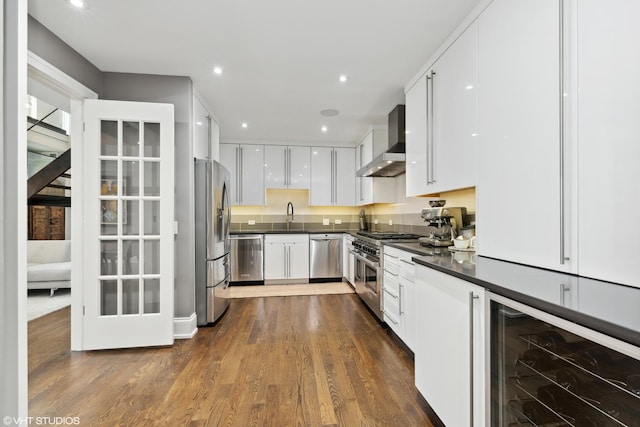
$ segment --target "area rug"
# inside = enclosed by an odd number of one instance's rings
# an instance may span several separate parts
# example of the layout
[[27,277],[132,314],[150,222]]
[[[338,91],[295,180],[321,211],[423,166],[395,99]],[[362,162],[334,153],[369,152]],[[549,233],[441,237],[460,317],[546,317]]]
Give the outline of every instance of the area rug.
[[71,304],[71,289],[60,289],[56,291],[53,296],[50,296],[50,292],[47,288],[40,290],[28,290],[27,307],[27,316],[29,321],[67,306]]
[[241,298],[260,297],[281,296],[315,295],[332,294],[343,294],[354,293],[354,289],[349,284],[342,282],[335,282],[333,283],[301,284],[279,285],[243,286],[232,286],[228,287],[231,298]]

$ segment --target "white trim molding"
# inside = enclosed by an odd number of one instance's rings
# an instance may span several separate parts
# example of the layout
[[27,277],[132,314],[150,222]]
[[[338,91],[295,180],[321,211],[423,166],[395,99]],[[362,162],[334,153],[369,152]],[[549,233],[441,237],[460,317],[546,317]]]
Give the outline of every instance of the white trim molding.
[[98,94],[37,55],[29,50],[27,53],[27,60],[30,76],[37,79],[49,87],[69,96],[72,99],[98,99]]
[[174,339],[189,339],[193,338],[196,334],[198,330],[197,325],[197,317],[195,312],[189,317],[175,317],[173,322],[174,324]]
[[0,10],[0,44],[2,51],[0,78],[2,87],[0,91],[0,129],[3,143],[0,149],[0,267],[0,344],[0,414],[4,420],[9,418],[24,419],[28,413],[28,367],[26,303],[27,298],[26,261],[27,213],[26,199],[27,149],[26,124],[24,117],[27,90],[27,2],[18,0],[3,0]]

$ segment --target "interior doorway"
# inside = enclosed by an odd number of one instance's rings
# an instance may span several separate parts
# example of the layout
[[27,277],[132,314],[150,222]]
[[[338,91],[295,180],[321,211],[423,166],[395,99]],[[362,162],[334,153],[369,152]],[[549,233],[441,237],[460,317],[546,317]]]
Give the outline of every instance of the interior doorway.
[[[82,106],[85,99],[97,99],[99,95],[35,54],[29,51],[27,55],[28,69],[28,78],[27,91],[32,98],[27,99],[25,107],[38,116],[35,121],[42,119],[48,114],[36,134],[28,136],[32,140],[28,145],[28,150],[33,151],[32,156],[41,160],[50,153],[46,150],[52,149],[56,158],[60,157],[60,153],[70,150],[69,155],[70,171],[76,171],[79,177],[82,172],[81,155],[83,151],[82,142]],[[82,191],[82,180],[77,179],[71,186],[70,172],[65,172],[48,192],[53,194],[45,194],[40,199],[45,201],[54,199],[53,204],[63,205],[64,214],[58,209],[46,208],[47,212],[37,212],[54,222],[55,227],[34,227],[33,233],[56,233],[58,238],[64,236],[64,240],[70,242],[70,257],[71,273],[69,278],[71,293],[71,350],[80,348],[78,336],[82,334],[82,310],[83,292],[81,282],[82,270],[72,266],[82,264],[73,260],[82,260],[83,244],[77,222],[71,221],[73,217],[82,218],[80,206]],[[40,112],[33,111],[40,102]],[[71,204],[71,191],[75,195]]]

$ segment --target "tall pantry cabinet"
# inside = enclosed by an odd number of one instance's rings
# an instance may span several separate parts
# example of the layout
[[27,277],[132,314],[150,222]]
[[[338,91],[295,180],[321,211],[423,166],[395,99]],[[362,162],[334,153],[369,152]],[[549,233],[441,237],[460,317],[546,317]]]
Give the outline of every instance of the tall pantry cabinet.
[[[640,86],[637,77],[640,73],[640,51],[630,48],[631,41],[639,38],[640,3],[630,0],[616,0],[604,3],[596,0],[518,1],[494,0],[478,19],[479,33],[479,111],[478,254],[640,287],[640,253],[635,245],[624,245],[623,241],[640,241],[640,223],[625,219],[629,213],[639,211],[640,201],[635,186],[640,180],[638,136],[640,132]],[[527,226],[524,242],[513,251],[511,230],[518,230],[523,224]]]
[[636,0],[581,0],[577,1],[578,129],[579,144],[578,159],[579,252],[578,269],[581,275],[640,287],[640,249],[640,224],[634,218],[640,207],[640,197],[637,186],[640,179],[640,51],[635,44],[640,38],[640,3]]
[[[549,1],[527,0],[494,0],[478,18],[479,127],[477,206],[478,254],[558,270],[576,273],[577,269],[570,230],[570,203],[567,182],[562,180],[561,173],[567,178],[571,171],[562,164],[561,117],[561,76],[560,59],[562,21],[560,10],[561,0]],[[525,227],[517,249],[513,247],[514,235]],[[563,156],[568,157],[569,140],[565,143]]]

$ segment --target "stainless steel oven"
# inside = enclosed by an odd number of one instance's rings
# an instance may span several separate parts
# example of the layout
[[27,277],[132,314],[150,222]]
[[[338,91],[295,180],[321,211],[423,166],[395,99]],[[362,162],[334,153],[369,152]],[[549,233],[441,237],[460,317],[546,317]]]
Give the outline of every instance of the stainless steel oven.
[[355,289],[358,294],[376,316],[382,321],[382,300],[381,296],[382,292],[382,270],[380,266],[379,259],[375,256],[366,254],[358,251],[354,251],[355,259]]
[[367,231],[359,231],[356,236],[352,244],[351,252],[354,256],[355,262],[354,274],[355,288],[356,292],[378,318],[383,321],[383,313],[384,309],[383,304],[382,290],[383,284],[383,268],[381,264],[381,254],[382,242],[415,241],[419,236],[413,234],[393,232]]

